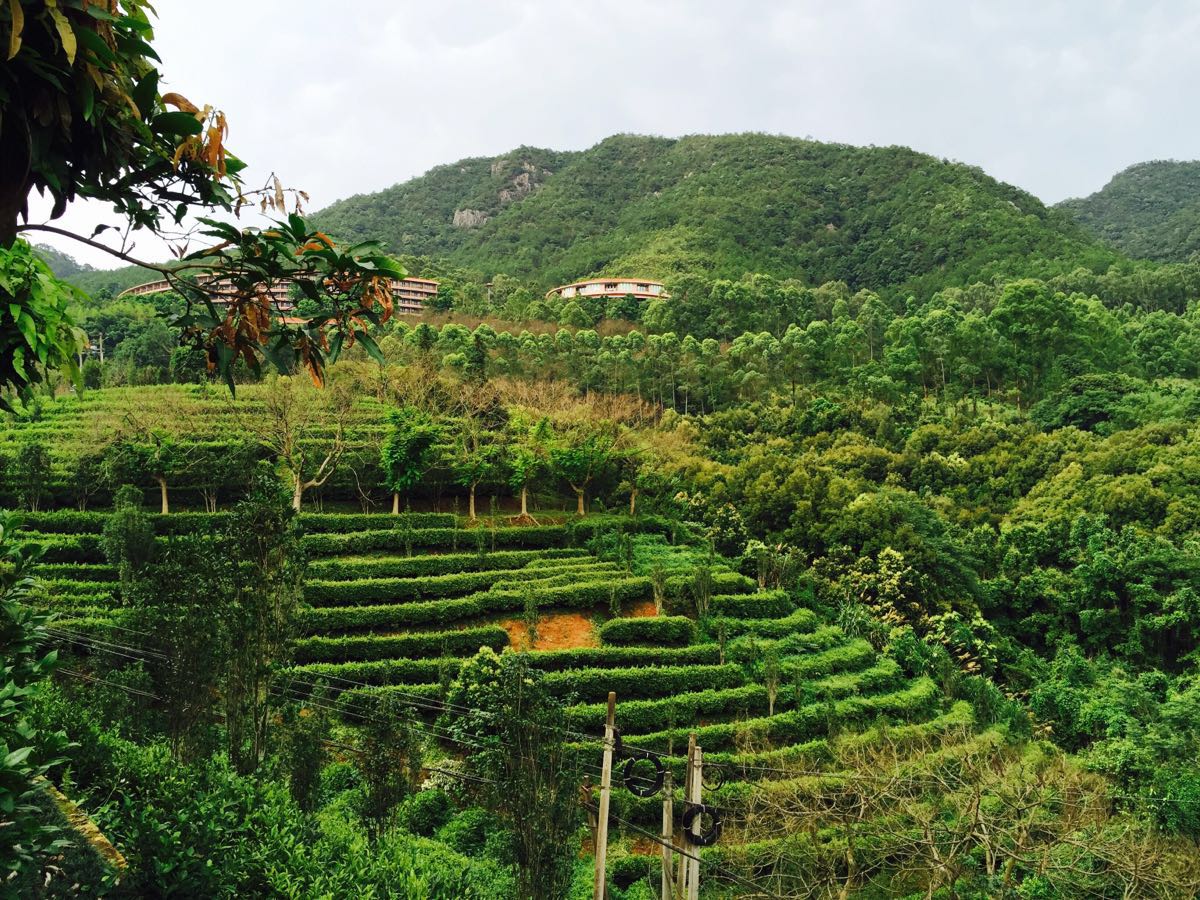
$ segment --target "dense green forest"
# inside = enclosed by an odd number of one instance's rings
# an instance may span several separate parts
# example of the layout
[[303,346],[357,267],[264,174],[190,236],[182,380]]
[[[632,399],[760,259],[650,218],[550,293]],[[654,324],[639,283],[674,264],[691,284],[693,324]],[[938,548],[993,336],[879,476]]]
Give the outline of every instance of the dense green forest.
[[1056,207],[1070,215],[1086,230],[1109,245],[1134,258],[1171,262],[1186,262],[1200,247],[1200,162],[1154,161],[1133,165],[1114,176],[1101,190],[1088,197],[1064,201]]
[[468,268],[528,278],[545,288],[596,272],[665,278],[682,272],[734,279],[751,271],[818,284],[830,280],[887,293],[919,292],[996,276],[1050,275],[1082,267],[1101,272],[1119,258],[1029,194],[992,179],[979,170],[900,148],[863,148],[755,134],[668,139],[620,134],[577,154],[520,148],[496,159],[465,159],[379,193],[340,201],[315,216],[323,228],[351,239],[382,237],[395,252],[446,257]]

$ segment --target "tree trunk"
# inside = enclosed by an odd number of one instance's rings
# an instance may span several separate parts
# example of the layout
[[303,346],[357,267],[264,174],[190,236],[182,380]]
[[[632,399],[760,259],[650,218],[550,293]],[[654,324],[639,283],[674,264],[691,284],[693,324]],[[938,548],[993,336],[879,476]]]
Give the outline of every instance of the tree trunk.
[[294,511],[298,512],[301,510],[301,506],[303,487],[300,479],[296,478],[294,482],[294,489],[292,505]]
[[585,516],[584,491],[581,489],[576,489],[577,499],[577,515],[581,517]]
[[393,492],[392,515],[399,515],[399,492]]
[[469,490],[469,520],[473,522],[476,521],[475,487],[473,484]]
[[25,115],[17,109],[13,115],[6,118],[3,130],[0,134],[0,247],[7,249],[13,246],[18,236],[19,218],[29,192],[29,175],[33,157],[31,135]]
[[524,483],[521,488],[520,497],[520,517],[523,519],[528,517],[527,502],[528,488]]
[[636,516],[636,504],[638,493],[638,488],[632,487],[630,496],[629,513],[630,517]]
[[155,480],[158,484],[160,488],[161,504],[161,513],[164,515],[169,514],[168,487],[166,479],[161,477],[156,477]]

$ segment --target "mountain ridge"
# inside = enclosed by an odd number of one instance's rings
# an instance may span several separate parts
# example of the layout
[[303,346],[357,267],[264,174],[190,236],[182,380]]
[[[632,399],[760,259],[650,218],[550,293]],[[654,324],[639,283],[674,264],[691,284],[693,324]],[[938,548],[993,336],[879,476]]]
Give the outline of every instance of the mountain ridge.
[[1081,226],[1100,239],[1129,256],[1161,262],[1183,262],[1200,249],[1200,161],[1152,160],[1131,165],[1117,173],[1098,191],[1086,197],[1069,199],[1057,204],[1057,208],[1072,216]]
[[754,133],[672,138],[616,134],[581,152],[522,147],[496,157],[474,157],[434,168],[423,175],[378,192],[345,198],[314,214],[318,224],[345,239],[381,238],[397,253],[442,257],[469,268],[524,277],[548,286],[586,276],[629,272],[660,279],[685,270],[732,278],[753,271],[816,282],[837,280],[877,290],[922,291],[996,277],[1047,274],[1081,266],[1100,271],[1121,258],[1069,219],[1025,191],[992,178],[979,168],[938,159],[905,147],[857,147]]

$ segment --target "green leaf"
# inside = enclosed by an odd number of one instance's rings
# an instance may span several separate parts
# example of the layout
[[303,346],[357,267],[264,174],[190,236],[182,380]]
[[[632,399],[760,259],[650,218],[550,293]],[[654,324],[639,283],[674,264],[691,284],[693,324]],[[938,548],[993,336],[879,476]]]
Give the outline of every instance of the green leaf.
[[193,114],[181,111],[171,111],[156,115],[152,121],[152,128],[157,132],[163,135],[187,136],[199,134],[204,126]]
[[364,331],[357,331],[356,336],[368,354],[373,359],[381,365],[385,365],[386,361],[380,349],[374,339]]
[[7,754],[3,761],[3,767],[8,768],[14,768],[22,764],[30,755],[33,749],[31,746],[17,749]]
[[339,330],[333,337],[330,343],[330,348],[328,356],[330,362],[336,362],[339,356],[344,341],[345,333]]
[[159,76],[157,70],[151,69],[139,81],[131,93],[131,98],[136,106],[142,118],[148,120],[153,111],[158,93],[158,82]]

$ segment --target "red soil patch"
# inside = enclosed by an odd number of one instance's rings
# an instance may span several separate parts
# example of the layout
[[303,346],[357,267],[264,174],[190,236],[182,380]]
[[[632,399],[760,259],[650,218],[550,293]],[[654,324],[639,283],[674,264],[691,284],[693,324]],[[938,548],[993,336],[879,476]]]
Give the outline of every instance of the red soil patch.
[[657,616],[657,611],[653,599],[637,601],[629,606],[624,613],[625,617],[653,617]]
[[630,845],[629,849],[630,855],[647,856],[661,856],[662,850],[662,845],[645,837],[634,838]]
[[[538,627],[538,639],[530,649],[539,650],[563,650],[598,646],[599,642],[590,618],[578,612],[548,612],[541,615]],[[526,623],[517,619],[508,619],[498,623],[508,632],[511,646],[517,649],[525,649],[527,632]]]

